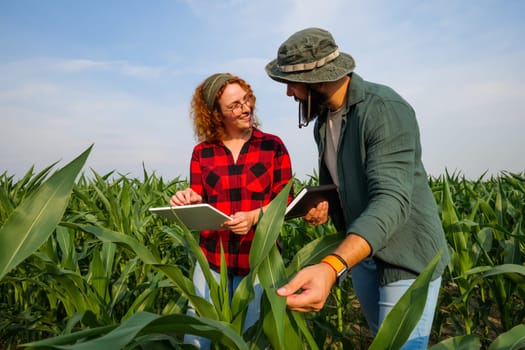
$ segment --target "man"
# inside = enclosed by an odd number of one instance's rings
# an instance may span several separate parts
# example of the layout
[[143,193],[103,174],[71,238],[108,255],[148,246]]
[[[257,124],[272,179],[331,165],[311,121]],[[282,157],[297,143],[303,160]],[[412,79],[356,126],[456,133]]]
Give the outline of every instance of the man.
[[403,349],[426,349],[431,329],[443,272],[449,260],[445,238],[434,198],[428,184],[428,178],[421,160],[421,143],[415,113],[409,104],[391,88],[366,81],[354,72],[355,64],[353,57],[340,51],[331,34],[325,30],[317,28],[307,28],[292,35],[279,47],[277,57],[266,65],[266,73],[274,80],[287,84],[287,95],[299,102],[299,127],[307,126],[315,118],[314,136],[319,152],[319,180],[321,184],[334,183],[338,185],[341,203],[322,203],[303,218],[311,224],[321,224],[327,221],[329,213],[337,229],[346,231],[347,236],[337,249],[318,264],[304,268],[288,283],[278,290],[279,295],[287,297],[287,304],[290,309],[306,312],[321,310],[333,284],[351,270],[353,286],[374,336],[386,315],[436,254],[443,248],[443,254],[432,278],[423,315]]

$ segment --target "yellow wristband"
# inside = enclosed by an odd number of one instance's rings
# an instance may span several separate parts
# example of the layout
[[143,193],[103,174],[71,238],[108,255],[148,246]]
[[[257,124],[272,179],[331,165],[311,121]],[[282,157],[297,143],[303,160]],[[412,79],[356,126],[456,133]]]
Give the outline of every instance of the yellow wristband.
[[321,260],[321,262],[325,263],[331,266],[334,271],[335,271],[336,275],[339,275],[340,272],[346,268],[346,267],[336,256],[332,255],[328,255]]

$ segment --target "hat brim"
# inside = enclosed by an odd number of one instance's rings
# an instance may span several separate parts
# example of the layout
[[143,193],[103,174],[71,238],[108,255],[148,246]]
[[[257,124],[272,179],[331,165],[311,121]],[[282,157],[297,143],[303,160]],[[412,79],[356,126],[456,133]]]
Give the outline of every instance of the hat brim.
[[352,56],[341,52],[337,58],[321,67],[318,67],[311,70],[292,72],[287,73],[280,70],[277,64],[277,59],[275,59],[266,65],[265,69],[270,78],[281,83],[316,83],[336,81],[347,75],[353,71],[355,67],[355,62]]

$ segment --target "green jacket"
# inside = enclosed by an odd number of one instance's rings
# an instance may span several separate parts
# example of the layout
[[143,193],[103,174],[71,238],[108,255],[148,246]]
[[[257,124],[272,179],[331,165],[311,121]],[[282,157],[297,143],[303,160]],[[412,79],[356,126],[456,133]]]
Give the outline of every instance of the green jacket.
[[[428,184],[428,178],[421,160],[421,148],[419,131],[414,110],[405,100],[389,87],[365,81],[353,72],[347,98],[337,156],[337,167],[341,205],[330,203],[330,214],[337,229],[362,236],[371,245],[373,258],[377,263],[381,285],[403,279],[414,279],[427,265],[442,247],[443,254],[432,279],[441,276],[449,260],[447,244],[434,197]],[[332,178],[324,163],[326,113],[315,120],[314,135],[319,151],[319,180],[321,184],[332,183]]]

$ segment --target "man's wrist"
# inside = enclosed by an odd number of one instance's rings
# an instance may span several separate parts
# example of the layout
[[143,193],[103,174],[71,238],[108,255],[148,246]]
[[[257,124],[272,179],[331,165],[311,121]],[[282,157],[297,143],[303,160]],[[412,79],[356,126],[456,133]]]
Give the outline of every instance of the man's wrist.
[[339,255],[335,253],[333,253],[328,255],[321,260],[321,262],[327,264],[332,268],[336,275],[336,281],[338,284],[342,282],[346,276],[348,271],[348,266],[345,260]]
[[336,268],[325,259],[323,259],[319,262],[322,264],[329,266],[331,270],[332,271],[334,272],[334,276],[336,280],[337,278],[337,272]]

